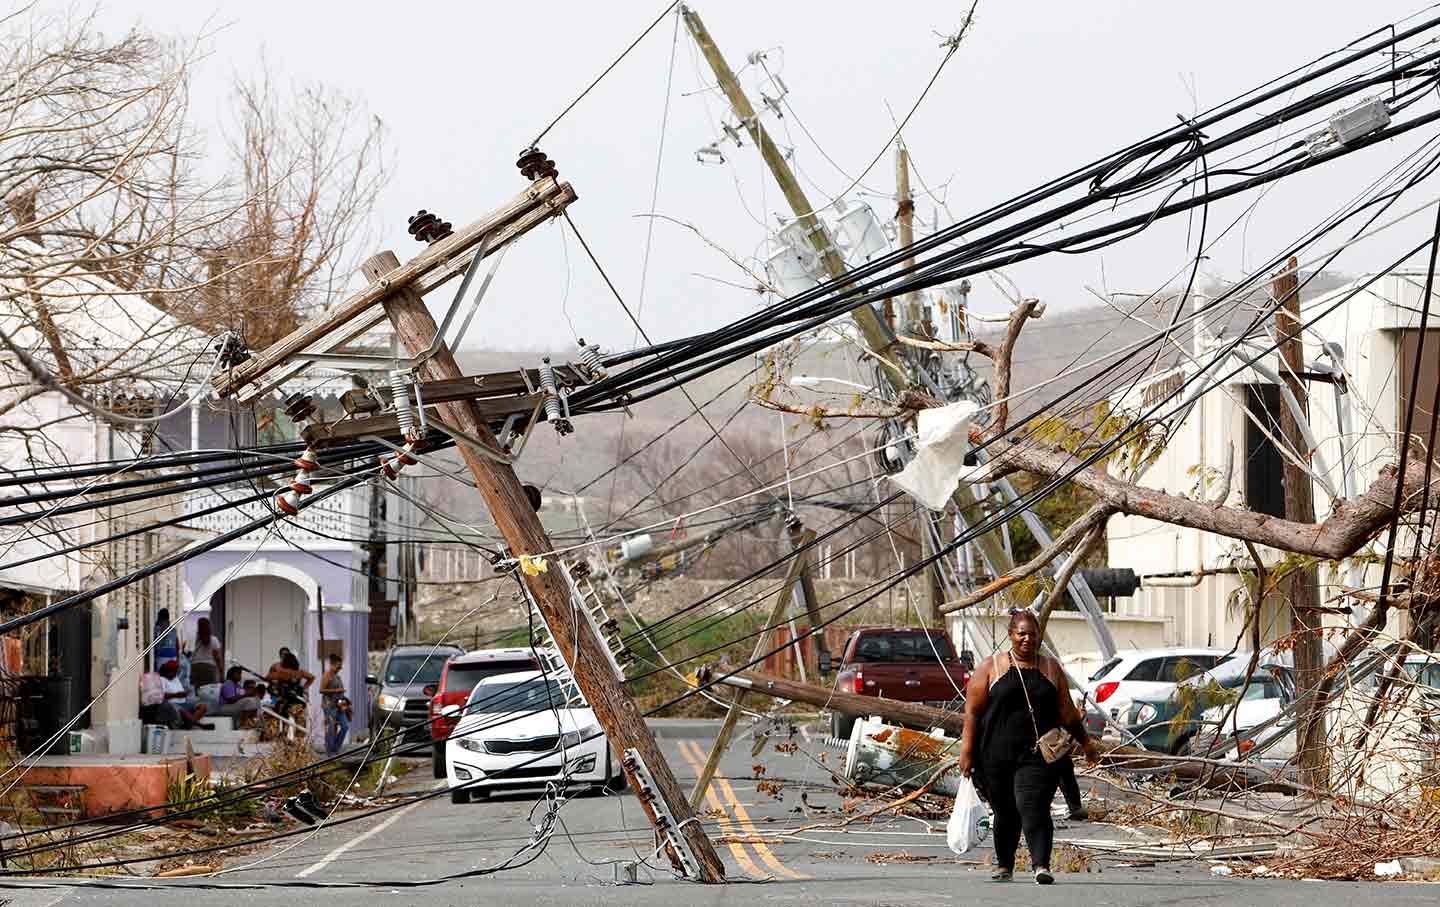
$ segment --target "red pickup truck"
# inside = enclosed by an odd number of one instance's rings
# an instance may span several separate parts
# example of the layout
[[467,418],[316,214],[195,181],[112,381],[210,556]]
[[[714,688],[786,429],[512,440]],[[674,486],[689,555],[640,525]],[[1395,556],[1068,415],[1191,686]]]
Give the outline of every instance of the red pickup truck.
[[[945,631],[932,628],[867,628],[854,631],[845,644],[835,687],[841,692],[882,697],[895,700],[921,702],[943,708],[953,708],[962,697],[970,674]],[[843,740],[850,737],[856,718],[831,712],[831,735]]]

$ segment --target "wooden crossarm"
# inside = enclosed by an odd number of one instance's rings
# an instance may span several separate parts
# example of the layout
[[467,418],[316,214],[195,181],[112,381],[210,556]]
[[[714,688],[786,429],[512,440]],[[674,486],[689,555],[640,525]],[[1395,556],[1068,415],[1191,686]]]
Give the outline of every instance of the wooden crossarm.
[[[409,261],[389,273],[372,281],[367,287],[303,325],[241,365],[216,376],[212,383],[220,397],[232,397],[243,387],[256,382],[293,357],[306,353],[326,352],[354,338],[381,320],[372,314],[385,299],[401,287],[408,287],[423,295],[463,272],[483,238],[491,236],[484,253],[492,256],[510,242],[559,213],[578,198],[572,187],[549,177],[538,181],[491,213],[430,246]],[[291,376],[299,371],[291,366]]]

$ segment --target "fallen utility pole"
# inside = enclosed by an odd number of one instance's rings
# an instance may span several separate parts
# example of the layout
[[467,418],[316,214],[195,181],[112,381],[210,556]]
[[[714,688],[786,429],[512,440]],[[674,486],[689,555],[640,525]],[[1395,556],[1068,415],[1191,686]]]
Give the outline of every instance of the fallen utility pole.
[[[513,558],[530,566],[517,576],[535,603],[578,688],[604,730],[643,809],[678,870],[705,883],[724,881],[724,866],[675,779],[638,707],[622,685],[611,654],[588,620],[579,618],[564,564],[548,564],[553,547],[512,466],[509,452],[498,442],[472,400],[456,399],[436,406],[440,418],[465,438],[457,446]],[[533,179],[531,188],[489,216],[452,234],[448,224],[411,232],[430,243],[426,251],[403,266],[393,252],[381,252],[361,264],[369,287],[340,307],[346,317],[321,316],[272,346],[254,360],[217,377],[216,386],[233,395],[245,386],[270,380],[267,372],[283,368],[291,357],[301,358],[353,330],[356,321],[372,322],[370,308],[380,305],[411,359],[406,367],[414,380],[459,381],[464,377],[422,298],[425,285],[437,286],[445,273],[466,267],[458,263],[487,253],[558,213],[576,197],[568,184],[556,184],[553,164],[531,148],[520,161],[541,159],[547,172]],[[405,452],[384,464],[385,473],[392,477],[416,461],[412,455],[422,432],[413,427],[410,400],[400,393],[395,402],[407,431]],[[315,408],[306,398],[287,403],[287,413],[298,422],[312,421]],[[311,490],[301,474],[277,504],[283,508]],[[307,457],[296,466],[316,468]]]
[[[704,799],[724,753],[728,747],[743,707],[746,691],[742,688],[737,688],[706,761],[691,793],[689,803],[697,810]],[[806,561],[803,554],[791,559],[783,584],[776,596],[775,604],[755,643],[752,659],[758,658],[768,649],[771,632],[784,618],[789,608],[793,593]],[[814,540],[816,533],[812,530],[803,530],[799,537],[799,544],[804,545]]]
[[[1303,691],[1297,740],[1311,742],[1297,754],[1300,783],[1318,790],[1326,789],[1325,710],[1317,706],[1315,693],[1323,680],[1324,662],[1317,568],[1310,566],[1291,570],[1288,578],[1297,690]],[[1294,397],[1300,415],[1308,418],[1308,389],[1298,376],[1304,369],[1297,260],[1291,256],[1285,269],[1272,282],[1272,292],[1279,305],[1275,317],[1282,366],[1280,378]],[[1283,458],[1283,482],[1285,519],[1308,524],[1316,521],[1310,472],[1289,458]],[[1296,414],[1284,405],[1279,411],[1282,441],[1304,462],[1309,464],[1312,455]]]
[[[748,670],[725,676],[720,665],[701,673],[701,682],[727,685],[745,691],[828,708],[853,717],[876,716],[889,723],[923,729],[940,728],[957,737],[963,737],[964,712],[871,696],[851,694]],[[1128,770],[1153,770],[1166,772],[1180,779],[1201,781],[1203,786],[1222,788],[1244,787],[1293,792],[1294,786],[1275,779],[1262,770],[1216,765],[1214,761],[1197,758],[1172,757],[1135,747],[1117,745],[1104,748],[1100,764]]]

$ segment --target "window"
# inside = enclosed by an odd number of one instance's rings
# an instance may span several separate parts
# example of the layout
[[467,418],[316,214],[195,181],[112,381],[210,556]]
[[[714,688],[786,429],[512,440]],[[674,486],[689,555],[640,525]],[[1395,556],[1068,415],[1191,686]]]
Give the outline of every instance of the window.
[[1142,661],[1126,675],[1125,680],[1129,681],[1152,682],[1157,680],[1164,662],[1164,658],[1150,658]]
[[495,661],[476,664],[451,664],[444,678],[446,693],[469,693],[480,680],[488,677],[538,669],[536,664],[531,658],[511,661]]
[[[1409,404],[1409,396],[1417,365],[1417,352],[1421,352],[1423,360],[1418,363],[1420,380],[1411,434],[1422,445],[1427,445],[1436,415],[1430,411],[1434,398],[1434,376],[1440,373],[1440,331],[1428,331],[1423,351],[1419,350],[1420,333],[1417,329],[1401,330],[1398,345],[1400,361],[1396,370],[1399,407],[1396,424],[1397,432],[1404,430]],[[1437,457],[1437,452],[1431,450],[1432,459]]]
[[453,653],[441,651],[433,654],[395,655],[387,661],[384,684],[430,684],[438,682],[445,664]]
[[479,684],[472,690],[467,702],[467,713],[537,712],[549,709],[568,708],[565,693],[558,682],[540,677],[531,680],[514,683],[491,683]]
[[1271,384],[1255,385],[1245,385],[1245,405],[1250,414],[1245,427],[1245,504],[1251,511],[1284,518],[1283,460],[1275,443],[1255,424],[1258,420],[1275,439],[1280,437],[1280,411],[1281,403],[1279,386]]
[[1094,683],[1103,679],[1106,675],[1120,664],[1122,660],[1118,657],[1110,660],[1101,665],[1099,669],[1087,679],[1089,682]]
[[1218,663],[1218,657],[1209,655],[1186,655],[1184,656],[1172,656],[1165,659],[1156,679],[1162,682],[1177,683],[1185,679],[1208,671]]

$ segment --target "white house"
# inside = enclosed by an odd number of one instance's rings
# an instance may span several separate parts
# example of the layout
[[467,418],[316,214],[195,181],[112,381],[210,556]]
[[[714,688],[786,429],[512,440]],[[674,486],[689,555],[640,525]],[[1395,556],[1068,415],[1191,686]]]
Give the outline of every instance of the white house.
[[[340,641],[347,665],[346,685],[358,704],[364,702],[371,601],[397,599],[394,580],[372,584],[365,545],[385,501],[372,505],[369,482],[320,502],[272,531],[250,534],[26,630],[23,657],[4,669],[48,677],[67,701],[55,704],[61,724],[91,703],[77,727],[92,727],[114,753],[139,751],[138,677],[149,668],[157,612],[165,608],[189,641],[197,618],[208,615],[225,645],[226,661],[264,673],[282,645],[291,648],[317,677],[321,670],[320,643]],[[45,300],[14,286],[0,294],[0,327],[54,375],[107,376],[107,380],[75,385],[97,408],[143,415],[174,412],[153,433],[105,420],[53,390],[34,394],[32,377],[13,356],[0,357],[0,376],[8,390],[0,391],[0,459],[9,475],[1,471],[0,519],[93,499],[85,484],[135,479],[138,473],[103,473],[69,482],[71,494],[39,504],[14,499],[63,486],[22,481],[36,471],[113,461],[176,450],[237,449],[250,452],[244,461],[220,461],[244,468],[265,462],[253,411],[213,400],[206,380],[215,355],[211,340],[144,301],[83,273],[51,285]],[[117,497],[112,506],[0,527],[0,605],[8,617],[94,586],[269,513],[264,501],[205,514],[208,510],[275,485],[268,477],[128,503]],[[301,389],[314,395],[318,406],[333,408],[352,380],[339,372],[312,371],[255,403],[258,412],[277,409],[285,395]],[[117,534],[168,520],[178,524],[104,542]],[[355,733],[363,733],[368,710],[355,708]],[[283,415],[275,421],[281,432],[294,430]]]
[[[1382,466],[1397,461],[1397,437],[1407,406],[1425,279],[1424,272],[1396,271],[1374,279],[1366,277],[1308,299],[1300,290],[1306,372],[1343,374],[1343,384],[1308,380],[1310,423],[1315,448],[1309,460],[1317,519],[1324,520],[1337,499],[1354,497],[1375,481]],[[1284,516],[1279,410],[1284,403],[1276,381],[1282,365],[1274,352],[1262,356],[1253,368],[1242,362],[1274,341],[1274,322],[1269,322],[1207,377],[1221,386],[1199,398],[1175,429],[1168,446],[1140,480],[1145,486]],[[1164,619],[1166,644],[1230,647],[1244,625],[1243,578],[1235,572],[1252,564],[1241,541],[1132,516],[1115,516],[1107,524],[1109,565],[1134,568],[1144,579],[1136,597],[1117,600],[1117,614]],[[1194,375],[1217,351],[1231,344],[1253,316],[1254,307],[1231,306],[1221,315],[1201,315],[1190,343],[1193,356],[1113,402],[1131,412],[1145,408]],[[1440,368],[1440,319],[1432,319],[1425,345],[1414,431],[1423,440],[1429,433],[1431,397]],[[1379,584],[1379,568],[1349,562],[1320,572],[1322,602],[1341,590]],[[1262,613],[1262,634],[1267,640],[1289,633],[1289,610],[1269,602]],[[1280,559],[1279,552],[1262,548],[1262,558],[1272,564]],[[1366,553],[1383,557],[1383,538]]]

